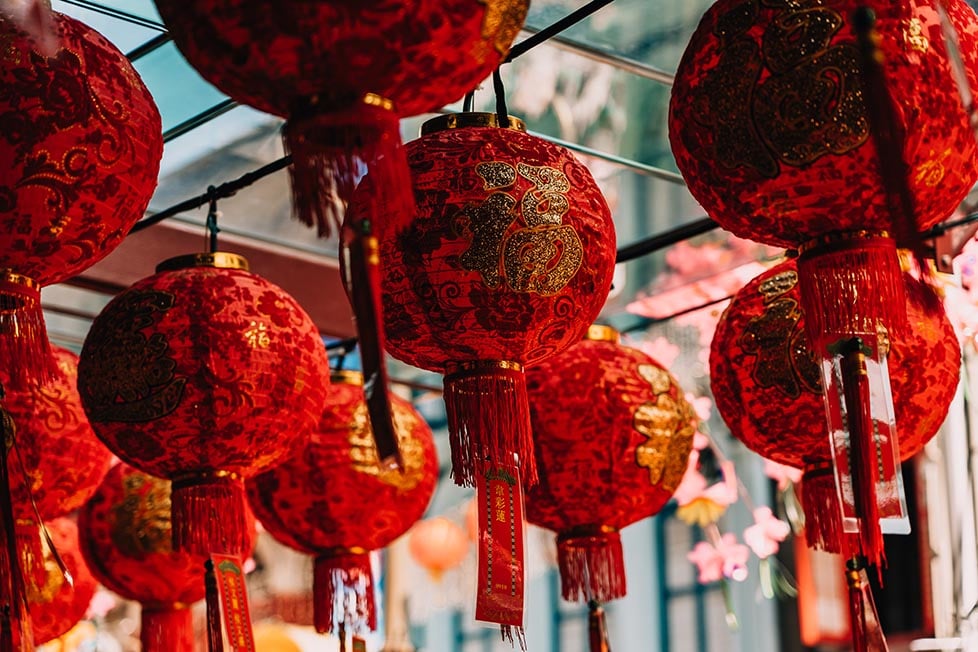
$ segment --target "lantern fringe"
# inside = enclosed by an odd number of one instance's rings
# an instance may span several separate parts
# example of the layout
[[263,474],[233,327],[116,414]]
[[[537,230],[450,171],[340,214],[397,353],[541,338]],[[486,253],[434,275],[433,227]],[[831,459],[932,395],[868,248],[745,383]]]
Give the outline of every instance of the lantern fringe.
[[47,334],[40,299],[40,292],[34,281],[8,271],[0,272],[0,358],[4,361],[8,382],[7,390],[22,390],[46,383],[60,374]]
[[560,574],[562,595],[565,600],[572,601],[581,600],[605,602],[626,596],[626,579],[622,546],[619,533],[615,531],[575,532],[560,535],[557,539],[558,562]]
[[249,553],[249,528],[243,481],[234,474],[218,475],[199,475],[173,480],[171,498],[172,530],[174,550],[207,557],[213,553],[227,554],[241,558]]
[[847,563],[846,571],[849,593],[850,628],[854,652],[888,652],[888,646],[878,616],[876,607],[866,573],[862,564],[858,559],[850,559]]
[[15,424],[9,413],[0,405],[0,652],[26,652],[34,650],[32,623],[26,608],[25,580],[17,549],[15,518],[10,487],[9,466],[10,444],[15,436]]
[[410,174],[400,136],[399,119],[390,101],[368,93],[362,100],[343,110],[332,110],[312,104],[297,110],[283,128],[285,151],[293,157],[290,171],[295,217],[306,224],[317,226],[319,237],[327,237],[340,228],[344,211],[361,177],[368,172],[376,188],[381,189],[388,204],[413,213],[414,203]]
[[801,485],[801,494],[805,519],[805,534],[808,547],[832,553],[843,552],[843,539],[845,535],[842,528],[841,509],[832,465],[827,465],[806,468]]
[[376,630],[377,620],[372,572],[369,553],[352,553],[319,555],[315,561],[313,591],[315,629],[321,633],[334,633],[348,628],[359,634],[365,629]]
[[445,389],[444,395],[452,455],[452,475],[456,485],[474,487],[476,477],[485,475],[489,470],[511,465],[514,453],[518,455],[521,478],[525,488],[537,483],[537,472],[533,450],[525,376],[520,365],[491,361],[481,361],[450,370],[444,381]]
[[142,605],[140,639],[143,652],[194,652],[195,643],[192,612],[187,606],[181,605],[152,606],[148,605]]
[[899,338],[908,328],[905,287],[895,241],[884,235],[861,232],[834,234],[804,248],[797,263],[801,303],[809,342],[819,351],[828,337],[861,334],[877,334],[882,325],[891,339]]
[[15,536],[19,559],[25,583],[26,598],[30,604],[45,600],[40,594],[48,582],[48,570],[45,560],[44,545],[40,528],[31,522],[25,522],[17,521],[15,528]]

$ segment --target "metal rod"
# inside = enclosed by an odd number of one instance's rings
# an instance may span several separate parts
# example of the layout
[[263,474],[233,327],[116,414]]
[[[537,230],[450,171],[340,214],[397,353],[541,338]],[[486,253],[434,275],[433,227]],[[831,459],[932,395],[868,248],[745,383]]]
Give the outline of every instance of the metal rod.
[[163,132],[162,136],[164,144],[201,126],[238,106],[238,103],[231,99],[227,98],[184,121]]
[[578,9],[533,35],[512,46],[508,55],[502,63],[508,63],[563,31],[580,22],[613,1],[614,0],[593,0],[586,5]]
[[123,10],[107,7],[98,3],[87,0],[61,0],[61,2],[79,7],[132,24],[166,33],[166,28],[163,24]]
[[126,54],[130,62],[134,62],[167,44],[171,42],[171,37],[166,33],[160,33],[135,48]]
[[720,228],[716,222],[707,216],[688,224],[683,225],[638,241],[632,244],[620,248],[617,253],[616,262],[626,262],[649,254],[682,241]]
[[529,133],[548,141],[562,146],[572,151],[588,156],[609,162],[628,169],[643,175],[662,180],[679,185],[685,185],[685,181],[680,174],[667,170],[598,150],[576,143],[541,133],[530,131]]

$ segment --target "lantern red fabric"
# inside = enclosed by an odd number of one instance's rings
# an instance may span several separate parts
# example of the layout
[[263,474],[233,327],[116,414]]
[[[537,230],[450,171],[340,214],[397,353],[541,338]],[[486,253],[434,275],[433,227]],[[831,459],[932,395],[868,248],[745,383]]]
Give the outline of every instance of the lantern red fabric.
[[[855,0],[806,1],[794,3],[764,3],[721,0],[709,8],[691,39],[676,74],[670,106],[669,129],[673,152],[691,193],[720,225],[739,236],[782,246],[796,245],[823,233],[866,229],[884,231],[893,228],[886,194],[881,191],[880,171],[862,96],[863,86],[850,16],[860,3]],[[953,81],[938,14],[932,2],[912,0],[906,2],[876,3],[875,10],[887,85],[897,105],[905,139],[904,157],[910,167],[909,184],[921,230],[951,215],[975,182],[978,149]],[[959,45],[971,88],[978,87],[978,19],[964,0],[941,2],[960,37]]]
[[[121,462],[113,467],[90,501],[80,511],[78,519],[81,536],[81,551],[91,571],[101,584],[126,599],[139,602],[142,608],[140,638],[143,652],[194,652],[194,635],[191,605],[204,598],[204,556],[174,552],[172,545],[170,506],[171,482],[143,473]],[[252,546],[256,538],[253,519],[250,531]]]
[[[566,149],[525,133],[522,123],[513,117],[503,129],[494,114],[447,115],[424,124],[421,138],[407,145],[418,210],[416,215],[393,214],[382,224],[383,307],[390,354],[420,368],[446,373],[445,385],[455,482],[470,486],[491,467],[509,464],[517,453],[525,483],[536,481],[522,368],[551,356],[579,340],[602,307],[609,292],[615,259],[615,234],[609,208],[588,170]],[[360,209],[355,199],[350,212]],[[366,180],[364,196],[371,194]]]
[[337,215],[334,192],[348,200],[365,163],[387,192],[410,205],[410,188],[400,149],[398,118],[436,110],[458,99],[497,67],[522,26],[529,0],[384,0],[365,3],[358,0],[334,0],[313,3],[297,0],[279,2],[274,9],[239,0],[157,0],[156,4],[178,48],[202,76],[237,101],[289,119],[285,132],[287,147],[294,155],[292,175],[298,216],[328,233],[330,220]]
[[406,532],[423,514],[433,494],[439,468],[430,427],[408,402],[393,396],[395,426],[404,459],[403,472],[381,467],[372,443],[361,375],[343,370],[334,375],[327,403],[316,431],[305,440],[304,449],[275,468],[258,475],[248,483],[249,500],[257,518],[278,541],[294,549],[316,555],[314,582],[314,620],[318,632],[343,632],[376,628],[376,624],[369,551],[385,547]]
[[[53,519],[67,514],[82,506],[95,491],[109,469],[113,454],[96,437],[84,412],[77,388],[77,355],[60,347],[52,347],[60,373],[46,385],[29,387],[19,391],[8,391],[2,405],[10,414],[16,427],[16,449],[7,455],[7,461],[15,520],[32,522],[36,519],[32,498],[42,519]],[[0,380],[6,381],[11,366],[3,363],[0,367]]]
[[[796,262],[790,259],[755,278],[737,293],[719,321],[711,347],[710,364],[711,386],[718,410],[734,436],[760,455],[780,463],[806,470],[803,491],[809,545],[835,552],[850,552],[841,533],[837,506],[832,507],[835,489],[820,370],[803,333],[805,313],[801,310]],[[891,339],[888,360],[901,459],[908,459],[920,451],[940,428],[956,390],[960,364],[960,350],[952,326],[944,315],[930,313],[925,302],[927,290],[921,282],[906,274],[910,328],[905,337]]]
[[[59,518],[45,524],[56,549],[72,578],[72,584],[68,583],[50,550],[46,550],[42,559],[35,560],[33,565],[24,569],[27,577],[28,599],[33,631],[34,644],[43,644],[65,634],[83,618],[98,587],[79,550],[79,532],[75,522],[67,518]],[[40,536],[39,528],[33,525],[34,536]]]
[[8,17],[0,14],[0,42],[4,43],[0,73],[0,214],[4,226],[0,231],[0,357],[7,362],[8,383],[45,379],[56,372],[48,357],[38,287],[65,280],[101,259],[120,243],[136,220],[142,217],[155,188],[162,151],[161,118],[150,94],[125,56],[100,34],[74,18],[54,13],[53,22],[60,44],[55,56],[43,56],[38,45]]
[[96,434],[121,458],[144,472],[173,480],[172,508],[174,548],[203,555],[218,552],[241,556],[247,551],[248,531],[243,480],[289,457],[319,419],[326,394],[329,361],[315,324],[295,300],[275,285],[247,271],[247,262],[237,255],[216,252],[176,258],[161,264],[156,274],[140,281],[113,299],[95,319],[84,345],[79,366],[79,391]]
[[440,580],[444,572],[460,565],[467,555],[469,548],[469,540],[465,531],[454,522],[444,517],[438,516],[418,522],[411,530],[408,541],[409,552],[416,562],[426,569],[435,581]]
[[585,340],[527,370],[527,379],[540,483],[526,492],[527,521],[556,532],[563,598],[605,601],[623,597],[627,591],[619,529],[656,513],[668,502],[686,470],[696,426],[696,414],[673,377],[660,364],[642,352],[620,345],[614,329],[594,326]]

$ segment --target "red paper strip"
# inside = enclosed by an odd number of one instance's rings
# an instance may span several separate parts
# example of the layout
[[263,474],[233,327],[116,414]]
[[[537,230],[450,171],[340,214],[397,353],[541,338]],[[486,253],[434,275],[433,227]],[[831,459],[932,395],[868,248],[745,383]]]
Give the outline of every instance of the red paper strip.
[[524,567],[523,500],[518,470],[493,469],[476,477],[479,525],[479,563],[478,586],[475,616],[477,620],[498,623],[505,626],[522,627],[524,600]]
[[232,556],[212,554],[211,557],[215,570],[225,626],[225,631],[230,652],[255,652],[244,574],[241,569],[238,560]]

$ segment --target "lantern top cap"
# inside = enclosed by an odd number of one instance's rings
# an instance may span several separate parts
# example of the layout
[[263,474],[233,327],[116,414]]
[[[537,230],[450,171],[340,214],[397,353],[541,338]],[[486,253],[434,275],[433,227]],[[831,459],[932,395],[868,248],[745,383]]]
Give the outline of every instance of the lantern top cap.
[[330,381],[335,384],[341,384],[362,386],[364,381],[362,372],[354,370],[338,369],[330,371]]
[[588,329],[584,339],[590,341],[599,341],[615,343],[620,343],[620,336],[619,332],[610,326],[598,324],[592,324]]
[[423,123],[419,135],[424,136],[441,131],[460,128],[506,128],[522,132],[526,132],[526,125],[522,120],[513,116],[506,116],[505,124],[499,114],[483,112],[465,112],[461,113],[450,113],[433,118]]
[[0,269],[0,283],[7,285],[21,286],[26,290],[35,292],[39,290],[39,284],[33,279],[27,276],[18,273],[8,268]]
[[204,252],[182,255],[165,260],[157,265],[155,272],[174,271],[196,267],[208,267],[224,269],[234,269],[248,271],[249,267],[247,259],[240,255],[228,252]]

